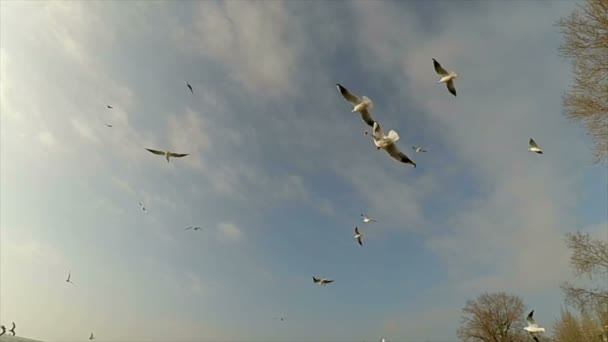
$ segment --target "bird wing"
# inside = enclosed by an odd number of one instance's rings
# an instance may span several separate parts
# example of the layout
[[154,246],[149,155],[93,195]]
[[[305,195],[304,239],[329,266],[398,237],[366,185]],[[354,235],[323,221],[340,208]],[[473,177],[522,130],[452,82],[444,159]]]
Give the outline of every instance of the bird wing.
[[189,227],[184,230],[187,230],[192,229],[194,227]]
[[536,323],[534,319],[533,320],[533,316],[534,310],[532,310],[529,314],[526,319],[529,325],[532,326],[536,326]]
[[328,284],[334,282],[334,280],[325,280],[325,283]]
[[374,139],[377,140],[383,139],[385,136],[383,131],[380,125],[376,122],[374,122],[372,126],[373,128],[373,132],[372,134]]
[[360,246],[364,245],[362,244],[362,240],[361,237],[358,237],[357,240]]
[[416,163],[413,161],[406,155],[397,148],[395,144],[390,144],[386,149],[387,153],[393,158],[403,163],[411,165],[416,168]]
[[350,92],[344,87],[340,84],[336,84],[337,87],[343,97],[349,102],[354,105],[355,105],[359,104],[361,100],[355,95]]
[[358,227],[355,227],[355,234],[357,234],[358,236],[359,232]]
[[446,85],[450,93],[456,96],[456,90],[454,85],[454,81],[452,80],[448,80],[450,81],[446,82]]
[[529,146],[533,148],[538,148],[539,150],[539,147],[537,143],[531,138],[530,138],[529,142]]
[[188,155],[190,154],[183,154],[173,153],[169,153],[169,156],[174,157],[183,157]]
[[437,74],[441,76],[446,76],[449,74],[441,65],[437,60],[433,58],[434,69]]
[[373,127],[373,126],[375,122],[372,118],[367,108],[365,108],[360,111],[360,113],[362,118],[365,123],[370,126]]
[[319,279],[313,276],[312,279],[313,277],[313,281],[314,283],[318,283],[321,281]]
[[147,148],[144,148],[148,151],[155,154],[160,155],[165,155],[165,152],[164,151],[160,151]]

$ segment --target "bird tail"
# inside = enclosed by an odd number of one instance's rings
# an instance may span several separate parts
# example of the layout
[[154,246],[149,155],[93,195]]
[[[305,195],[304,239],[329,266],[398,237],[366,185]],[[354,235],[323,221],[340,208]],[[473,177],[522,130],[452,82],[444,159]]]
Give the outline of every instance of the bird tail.
[[393,130],[390,130],[387,136],[388,140],[389,139],[393,142],[395,142],[399,140],[400,138],[397,132]]

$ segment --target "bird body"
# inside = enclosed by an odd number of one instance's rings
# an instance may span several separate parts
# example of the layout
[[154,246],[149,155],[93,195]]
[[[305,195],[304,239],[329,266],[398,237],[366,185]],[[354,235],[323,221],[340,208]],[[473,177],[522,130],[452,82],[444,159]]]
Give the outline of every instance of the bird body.
[[531,138],[530,137],[529,143],[529,147],[528,151],[534,152],[538,154],[543,154],[543,151],[537,143]]
[[383,131],[378,122],[374,122],[373,125],[373,134],[372,134],[374,142],[378,150],[383,149],[394,159],[401,162],[409,165],[415,168],[417,164],[412,160],[409,157],[399,150],[395,144],[395,142],[399,140],[399,135],[394,131],[389,131],[389,135],[384,135]]
[[324,286],[333,282],[335,280],[331,280],[323,278],[320,279],[313,276],[313,282],[320,285]]
[[362,220],[364,223],[377,222],[377,221],[362,214],[361,213]]

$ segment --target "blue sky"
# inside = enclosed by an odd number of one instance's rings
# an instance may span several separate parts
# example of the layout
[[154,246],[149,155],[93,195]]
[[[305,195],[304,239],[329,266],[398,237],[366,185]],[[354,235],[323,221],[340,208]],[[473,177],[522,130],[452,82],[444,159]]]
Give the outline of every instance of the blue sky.
[[[568,62],[556,54],[561,38],[554,22],[573,8],[571,2],[377,2],[373,1],[291,2],[2,2],[0,42],[1,81],[0,316],[3,322],[17,321],[20,335],[52,341],[81,340],[93,330],[100,340],[127,341],[197,340],[316,341],[378,340],[382,335],[393,341],[454,340],[463,304],[484,291],[504,291],[521,296],[541,324],[550,325],[563,302],[558,283],[572,278],[562,234],[578,229],[607,236],[606,166],[594,164],[585,130],[563,117],[560,98],[572,79]],[[428,154],[408,154],[419,165],[414,170],[391,159],[362,134],[367,127],[335,89],[336,82],[374,101],[373,117],[386,129],[398,130],[404,152],[414,145],[426,146]],[[456,99],[438,84],[430,58],[459,73]],[[145,147],[191,154],[170,162],[144,151]],[[546,150],[542,156],[525,151],[531,136]],[[329,287],[313,286],[311,276],[336,279]],[[362,249],[352,237],[355,224],[366,234]],[[378,218],[379,224],[362,226],[360,213]],[[63,282],[70,269],[77,288]],[[201,232],[183,231],[192,224],[207,228]],[[148,216],[139,211],[140,200],[149,210]],[[280,323],[271,318],[283,315],[288,321]],[[185,87],[186,80],[194,87],[194,96]]]

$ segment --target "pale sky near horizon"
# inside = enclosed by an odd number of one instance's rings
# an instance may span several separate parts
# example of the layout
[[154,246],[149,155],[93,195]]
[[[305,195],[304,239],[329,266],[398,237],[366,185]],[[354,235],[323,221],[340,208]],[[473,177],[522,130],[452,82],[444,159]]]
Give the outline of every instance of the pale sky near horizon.
[[[100,341],[379,341],[455,341],[462,306],[481,293],[501,291],[520,296],[540,324],[550,327],[564,302],[558,283],[571,279],[564,233],[579,229],[608,239],[608,171],[605,164],[593,164],[592,145],[583,128],[562,115],[561,96],[571,82],[570,63],[556,52],[562,38],[554,22],[571,11],[574,2],[378,1],[179,1],[169,2],[101,1],[0,2],[0,324],[18,323],[18,335],[45,341],[84,341],[92,330]],[[336,90],[336,82],[374,101],[373,116],[385,130],[395,129],[400,135],[399,147],[418,164],[408,168],[377,149],[363,131],[368,128]],[[455,98],[437,80],[431,57],[458,73]],[[143,148],[166,149],[191,155],[168,162]],[[546,150],[542,156],[526,151],[531,136]],[[323,288],[312,283],[312,275],[336,280]],[[355,224],[365,235],[363,248],[353,238]],[[362,224],[361,213],[377,218],[378,224]],[[412,145],[423,145],[429,152],[415,154]],[[71,270],[74,287],[64,281]],[[183,230],[189,226],[202,226],[202,231]],[[138,202],[146,204],[148,215],[140,210]]]

